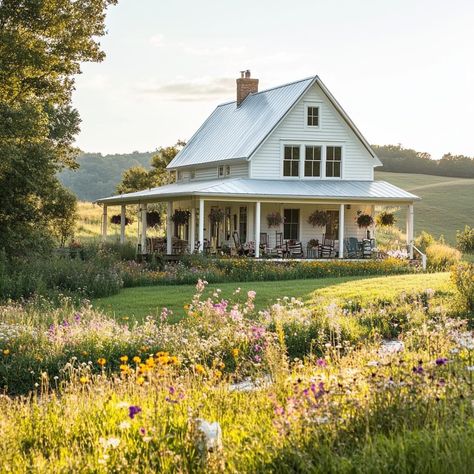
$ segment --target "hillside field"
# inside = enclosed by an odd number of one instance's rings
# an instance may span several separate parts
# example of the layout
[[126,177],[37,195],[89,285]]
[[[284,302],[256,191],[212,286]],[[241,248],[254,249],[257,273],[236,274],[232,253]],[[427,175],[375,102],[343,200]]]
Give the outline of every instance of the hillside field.
[[[376,171],[375,176],[377,180],[383,180],[393,184],[421,197],[422,201],[415,203],[415,235],[424,230],[438,237],[442,234],[449,243],[455,244],[456,230],[464,229],[465,224],[474,226],[474,179],[467,179],[418,174],[396,173]],[[399,226],[403,229],[405,221],[405,209],[400,209],[397,213]]]

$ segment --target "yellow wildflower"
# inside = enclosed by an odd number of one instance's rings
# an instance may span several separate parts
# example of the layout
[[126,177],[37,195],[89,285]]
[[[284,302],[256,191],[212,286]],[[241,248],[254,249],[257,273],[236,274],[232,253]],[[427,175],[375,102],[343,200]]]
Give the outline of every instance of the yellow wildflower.
[[126,363],[128,360],[128,356],[125,355],[120,357],[120,361]]
[[222,372],[220,370],[216,370],[215,369],[214,374],[216,378],[220,378],[222,376]]
[[103,367],[103,365],[104,367],[106,363],[106,359],[104,358],[99,358],[97,361],[99,365]]
[[200,374],[204,374],[205,373],[205,369],[203,365],[199,364],[196,364],[194,367],[196,373]]
[[140,377],[137,377],[136,381],[138,385],[142,385],[145,381],[145,378],[142,376],[138,376]]
[[10,350],[8,349],[4,349],[3,351],[3,355],[7,356],[8,355],[10,354]]
[[155,360],[151,357],[146,360],[146,365],[150,368],[151,368],[155,366]]
[[88,383],[89,379],[85,376],[81,376],[79,380],[81,384],[85,384]]
[[237,358],[239,356],[239,352],[240,352],[238,348],[234,348],[232,351],[232,354],[234,358]]
[[141,360],[141,358],[137,356],[133,357],[133,362],[137,364],[140,364]]

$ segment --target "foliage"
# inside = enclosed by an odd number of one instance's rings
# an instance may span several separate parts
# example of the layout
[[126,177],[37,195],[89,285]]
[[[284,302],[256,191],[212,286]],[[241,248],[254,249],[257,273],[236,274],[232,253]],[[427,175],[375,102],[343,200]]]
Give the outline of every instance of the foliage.
[[451,279],[456,286],[462,303],[467,312],[474,312],[474,263],[462,262],[452,266],[451,271]]
[[374,220],[371,215],[362,213],[358,213],[358,217],[356,219],[357,225],[361,228],[367,228],[373,225],[374,224]]
[[127,193],[139,191],[145,189],[168,184],[174,181],[174,176],[167,171],[166,167],[182,148],[186,144],[179,139],[176,144],[171,146],[159,148],[152,157],[151,162],[151,168],[147,170],[142,166],[136,166],[126,170],[123,172],[121,181],[116,188],[118,193]]
[[315,211],[309,215],[307,222],[313,226],[314,227],[325,227],[329,221],[329,216],[327,212],[319,210]]
[[245,258],[209,258],[197,255],[183,257],[178,264],[168,264],[164,270],[159,272],[147,270],[147,264],[122,264],[121,272],[125,287],[165,284],[193,284],[197,277],[204,278],[211,283],[247,281],[273,281],[309,278],[320,278],[346,276],[383,275],[415,272],[414,268],[410,266],[407,261],[391,258],[379,261],[375,260],[368,260],[359,262],[341,261],[330,261],[324,262],[312,261],[268,262]]
[[152,227],[158,227],[161,223],[161,213],[158,211],[150,211],[146,213],[147,226]]
[[383,211],[376,216],[376,225],[379,226],[384,227],[388,227],[393,226],[396,222],[396,220],[393,212]]
[[71,105],[71,95],[74,88],[74,76],[80,73],[80,64],[87,61],[98,62],[105,58],[97,39],[105,34],[105,9],[117,0],[86,0],[79,2],[68,0],[42,0],[20,4],[13,0],[5,0],[0,5],[0,200],[0,241],[7,254],[11,256],[38,249],[51,227],[58,230],[59,239],[63,240],[70,232],[70,222],[73,218],[74,207],[67,216],[67,208],[58,205],[57,197],[60,193],[65,197],[55,174],[64,167],[74,167],[77,152],[73,146],[74,137],[79,130],[79,115]]
[[313,248],[317,247],[319,244],[319,243],[318,239],[310,239],[308,242],[308,246],[312,247]]
[[211,208],[209,215],[209,217],[210,221],[214,224],[218,224],[222,222],[223,222],[225,216],[224,211],[220,208]]
[[[446,472],[446,465],[453,472],[465,472],[467,454],[473,452],[474,419],[471,403],[471,385],[473,336],[462,321],[448,318],[443,307],[431,307],[430,298],[401,300],[386,308],[368,308],[368,312],[348,310],[345,316],[332,306],[314,316],[296,301],[280,301],[261,316],[253,310],[254,291],[225,302],[217,292],[208,298],[203,297],[202,281],[182,323],[167,325],[167,311],[139,326],[122,326],[85,306],[76,311],[67,304],[58,310],[12,305],[0,308],[2,323],[0,374],[10,393],[32,388],[31,397],[0,397],[2,466],[14,472],[46,471],[97,472],[321,472],[384,472],[388,467],[409,472]],[[219,423],[221,434],[208,451],[210,436],[199,429],[203,421]],[[381,335],[400,334],[390,345],[380,341]],[[310,354],[296,360],[287,357],[286,346],[291,353]],[[358,327],[368,328],[358,335]]]
[[[111,224],[116,225],[121,225],[121,215],[119,214],[115,214],[117,215],[112,215],[110,219]],[[131,219],[126,216],[125,217],[124,222],[125,226],[129,225],[132,223]]]
[[171,217],[172,221],[177,224],[183,225],[188,223],[190,218],[190,211],[186,210],[176,209]]
[[430,269],[435,270],[446,270],[452,265],[458,262],[461,258],[461,253],[456,249],[445,244],[439,243],[435,243],[430,245],[426,248],[427,264]]
[[432,245],[438,242],[437,241],[434,236],[425,231],[422,231],[419,236],[418,235],[415,239],[415,246],[421,250],[424,251],[431,245]]
[[467,178],[474,178],[474,158],[462,155],[453,155],[449,153],[445,154],[440,160],[434,160],[427,152],[418,152],[412,149],[403,148],[401,145],[383,145],[385,146],[371,145],[377,155],[383,163],[383,170],[388,172],[409,173],[419,173],[431,175],[445,176]]
[[457,247],[460,251],[470,253],[474,253],[474,228],[472,228],[468,225],[466,225],[463,231],[456,231],[456,237]]
[[274,227],[278,227],[283,223],[283,219],[280,213],[278,212],[272,212],[267,215],[267,223],[269,228]]

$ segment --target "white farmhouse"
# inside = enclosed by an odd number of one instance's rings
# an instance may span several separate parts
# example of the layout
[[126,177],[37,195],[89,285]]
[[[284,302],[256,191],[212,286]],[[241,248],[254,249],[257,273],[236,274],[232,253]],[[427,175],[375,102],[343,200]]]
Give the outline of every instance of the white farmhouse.
[[[166,242],[161,249],[168,254],[185,251],[217,253],[224,250],[233,254],[248,254],[257,257],[268,256],[318,258],[324,257],[355,258],[369,255],[373,245],[375,226],[369,216],[373,218],[376,206],[407,206],[407,240],[409,255],[413,258],[413,204],[418,197],[386,182],[374,180],[374,168],[382,164],[361,133],[318,76],[312,77],[262,91],[258,90],[258,80],[251,77],[250,71],[244,71],[237,81],[237,100],[220,104],[167,167],[176,177],[175,183],[155,188],[98,200],[104,207],[103,233],[105,237],[107,225],[107,205],[122,205],[122,241],[124,237],[125,205],[130,204],[139,205],[141,214],[140,248],[142,253],[156,250],[160,245],[146,238],[146,208],[149,203],[167,202]],[[173,215],[178,210],[187,210],[185,221],[173,222]]]

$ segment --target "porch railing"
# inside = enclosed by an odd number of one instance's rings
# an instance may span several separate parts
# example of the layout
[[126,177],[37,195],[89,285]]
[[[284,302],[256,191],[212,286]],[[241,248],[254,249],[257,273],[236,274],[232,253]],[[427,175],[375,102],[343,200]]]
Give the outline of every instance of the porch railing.
[[423,271],[425,271],[427,266],[427,256],[419,249],[415,246],[413,244],[413,250],[417,252],[420,255],[421,259],[422,267]]

